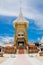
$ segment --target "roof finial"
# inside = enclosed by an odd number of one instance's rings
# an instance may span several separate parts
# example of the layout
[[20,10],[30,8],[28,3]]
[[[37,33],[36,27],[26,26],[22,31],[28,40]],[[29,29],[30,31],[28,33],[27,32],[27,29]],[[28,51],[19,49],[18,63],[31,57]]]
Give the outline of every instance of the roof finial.
[[20,1],[20,13],[22,13],[22,4],[21,6],[22,2],[21,0]]
[[18,19],[21,20],[23,20],[22,8],[21,3],[22,5],[22,1],[20,0],[20,10]]
[[22,1],[20,0],[19,4],[20,2],[20,10],[19,15],[15,22],[27,22],[27,21],[24,17],[22,13],[22,6],[21,8]]
[[22,8],[22,1],[20,0],[20,8]]

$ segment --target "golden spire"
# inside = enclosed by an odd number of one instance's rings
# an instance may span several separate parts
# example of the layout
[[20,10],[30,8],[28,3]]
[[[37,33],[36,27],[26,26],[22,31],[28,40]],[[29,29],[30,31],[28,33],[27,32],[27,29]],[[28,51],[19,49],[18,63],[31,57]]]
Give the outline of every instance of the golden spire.
[[20,11],[17,21],[20,22],[24,21],[24,18],[22,13],[22,9],[20,7]]
[[22,9],[21,5],[22,1],[20,0],[20,10],[18,18],[12,23],[21,23],[19,22],[23,23],[24,23],[24,22],[28,24],[28,22],[25,18],[22,13]]
[[25,18],[22,13],[22,9],[20,7],[20,12],[18,17],[14,22],[14,23],[17,22],[27,22],[28,24],[28,22]]

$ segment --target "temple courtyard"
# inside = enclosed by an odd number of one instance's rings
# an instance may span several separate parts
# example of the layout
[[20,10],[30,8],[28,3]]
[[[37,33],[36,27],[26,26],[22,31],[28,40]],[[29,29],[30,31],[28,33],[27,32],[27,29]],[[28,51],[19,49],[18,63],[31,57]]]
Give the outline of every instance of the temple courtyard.
[[8,54],[6,55],[5,53],[4,57],[0,57],[0,65],[43,65],[43,56],[39,56],[36,54]]

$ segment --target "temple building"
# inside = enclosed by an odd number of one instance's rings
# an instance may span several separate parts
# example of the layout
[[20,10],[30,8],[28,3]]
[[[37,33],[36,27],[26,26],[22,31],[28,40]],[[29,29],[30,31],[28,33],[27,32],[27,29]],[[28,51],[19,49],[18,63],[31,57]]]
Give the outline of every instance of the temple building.
[[0,57],[3,57],[3,51],[2,53],[3,49],[1,45],[0,48]]
[[21,9],[20,8],[20,12],[18,17],[13,23],[15,30],[14,43],[15,48],[16,46],[17,52],[18,53],[23,53],[21,52],[26,53],[30,52],[31,54],[31,52],[34,53],[36,52],[37,54],[38,50],[37,47],[33,44],[34,45],[29,45],[28,41],[27,32],[27,28],[29,24],[29,23],[23,16]]
[[[19,54],[32,53],[38,53],[39,50],[37,46],[33,43],[29,44],[28,39],[27,30],[27,26],[28,28],[29,23],[23,16],[21,9],[20,8],[20,12],[18,17],[13,23],[14,28],[15,28],[14,41],[15,42],[9,43],[6,42],[7,45],[5,45],[2,47],[0,47],[0,56],[2,56],[3,52],[6,54]],[[3,50],[2,51],[2,49],[3,49]]]
[[21,49],[25,49],[28,44],[27,32],[28,22],[23,16],[22,13],[21,8],[20,11],[18,18],[13,22],[13,24],[15,28],[15,35],[14,40],[14,44],[18,50],[18,48]]
[[41,55],[39,56],[43,56],[43,42],[41,42],[39,54]]

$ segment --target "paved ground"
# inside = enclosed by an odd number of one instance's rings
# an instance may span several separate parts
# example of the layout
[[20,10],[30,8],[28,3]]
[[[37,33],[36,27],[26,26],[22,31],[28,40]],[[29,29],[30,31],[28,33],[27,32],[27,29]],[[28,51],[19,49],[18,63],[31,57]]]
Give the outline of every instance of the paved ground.
[[10,58],[4,57],[0,57],[0,63],[1,63],[9,59]]
[[38,56],[34,58],[36,58],[36,59],[42,62],[43,62],[43,57],[42,56]]
[[14,58],[12,57],[0,64],[1,65],[43,65],[43,62],[42,62],[34,57],[30,56],[27,54],[23,54],[21,55],[16,55],[16,58]]

